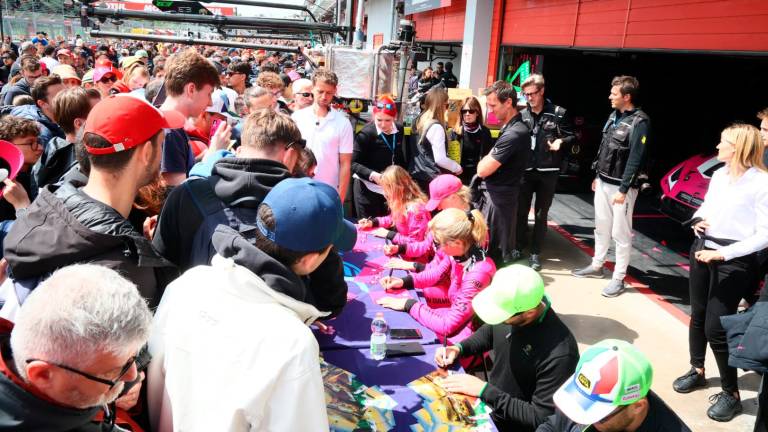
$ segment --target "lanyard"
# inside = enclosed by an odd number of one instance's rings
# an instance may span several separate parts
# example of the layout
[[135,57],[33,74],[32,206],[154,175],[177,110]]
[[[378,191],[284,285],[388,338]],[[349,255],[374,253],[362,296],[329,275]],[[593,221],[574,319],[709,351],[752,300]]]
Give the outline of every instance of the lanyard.
[[396,134],[392,134],[392,143],[389,142],[386,137],[387,135],[383,132],[379,134],[379,135],[393,154],[393,156],[395,152],[396,138]]

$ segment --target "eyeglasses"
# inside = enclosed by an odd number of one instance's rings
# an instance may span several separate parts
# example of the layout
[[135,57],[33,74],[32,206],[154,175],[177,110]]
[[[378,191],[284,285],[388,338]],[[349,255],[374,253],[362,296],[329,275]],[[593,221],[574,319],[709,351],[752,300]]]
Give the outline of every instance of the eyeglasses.
[[136,361],[137,356],[132,356],[122,368],[115,380],[109,380],[89,374],[68,366],[56,363],[48,362],[44,360],[36,359],[27,359],[26,362],[28,364],[35,361],[43,361],[57,367],[81,376],[92,381],[100,383],[109,386],[109,391],[120,382],[122,377],[129,371]]
[[105,84],[110,83],[114,83],[117,81],[117,77],[113,75],[112,75],[108,77],[102,77],[99,81],[100,83]]
[[476,114],[476,110],[472,109],[463,109],[460,111],[462,115],[465,114]]
[[306,140],[302,139],[299,139],[299,140],[291,142],[286,145],[286,149],[293,147],[294,145],[302,149],[306,148]]
[[542,90],[540,89],[537,90],[533,92],[523,93],[523,95],[527,98],[529,98],[537,94]]
[[394,109],[394,105],[390,103],[386,103],[378,102],[376,104],[376,108],[379,109],[383,109],[390,110]]
[[24,143],[14,144],[17,146],[28,146],[30,147],[32,151],[36,151],[42,148],[42,146],[40,142],[36,139],[28,143]]
[[239,72],[228,71],[224,74],[227,76],[240,75],[245,75],[245,73]]

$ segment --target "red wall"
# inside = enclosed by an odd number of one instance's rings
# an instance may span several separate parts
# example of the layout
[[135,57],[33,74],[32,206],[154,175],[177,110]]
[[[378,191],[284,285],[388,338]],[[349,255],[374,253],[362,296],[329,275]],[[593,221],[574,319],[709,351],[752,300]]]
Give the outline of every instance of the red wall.
[[641,48],[704,50],[768,51],[768,1],[762,0],[525,0],[506,0],[505,20],[502,41],[503,45],[538,45],[643,49]]
[[463,37],[466,0],[452,0],[451,6],[441,8],[411,15],[411,19],[415,22],[416,38],[419,41],[450,41],[463,42]]

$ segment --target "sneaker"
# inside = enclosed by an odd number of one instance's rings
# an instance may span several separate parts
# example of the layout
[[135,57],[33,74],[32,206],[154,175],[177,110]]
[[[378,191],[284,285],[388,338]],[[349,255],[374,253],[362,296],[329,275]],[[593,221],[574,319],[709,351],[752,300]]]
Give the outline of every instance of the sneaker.
[[689,393],[698,388],[702,388],[707,385],[707,381],[704,375],[697,372],[695,368],[692,367],[688,372],[673,381],[673,389],[679,393]]
[[740,400],[735,397],[730,393],[722,390],[720,393],[712,395],[709,399],[712,406],[707,411],[708,417],[716,421],[724,422],[728,422],[736,415],[742,412],[742,405]]
[[607,286],[603,289],[602,294],[605,297],[611,298],[620,295],[625,289],[623,280],[612,279]]
[[529,265],[532,269],[536,271],[540,271],[542,267],[542,266],[539,259],[539,255],[537,254],[531,254],[529,258]]
[[596,278],[600,279],[604,278],[603,267],[597,268],[597,269],[590,265],[589,266],[571,271],[571,275],[582,278]]
[[503,261],[504,265],[512,264],[518,261],[522,258],[522,253],[518,250],[512,250],[508,255],[503,257]]

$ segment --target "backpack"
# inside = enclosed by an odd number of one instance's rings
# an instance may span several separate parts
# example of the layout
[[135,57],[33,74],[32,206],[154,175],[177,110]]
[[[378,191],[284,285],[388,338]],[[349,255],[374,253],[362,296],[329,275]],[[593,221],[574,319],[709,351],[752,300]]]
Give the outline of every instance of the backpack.
[[194,235],[192,249],[190,253],[190,266],[203,265],[209,265],[212,258],[216,253],[211,240],[216,227],[220,225],[226,225],[240,233],[247,240],[253,244],[258,211],[257,207],[226,206],[215,194],[213,187],[207,178],[190,178],[182,184],[191,197],[193,202],[203,219],[202,223]]

